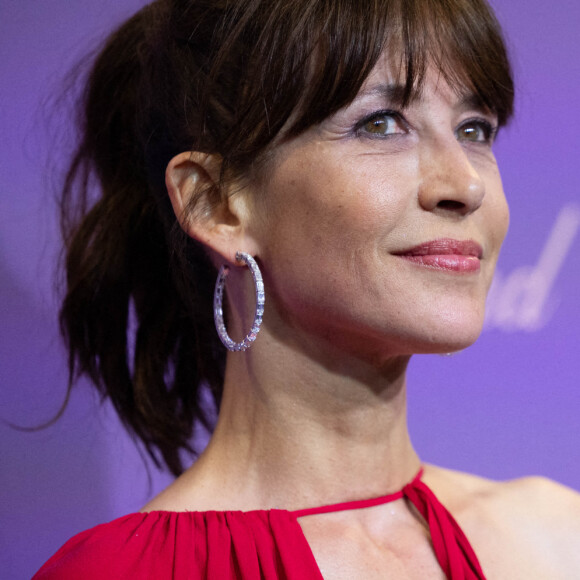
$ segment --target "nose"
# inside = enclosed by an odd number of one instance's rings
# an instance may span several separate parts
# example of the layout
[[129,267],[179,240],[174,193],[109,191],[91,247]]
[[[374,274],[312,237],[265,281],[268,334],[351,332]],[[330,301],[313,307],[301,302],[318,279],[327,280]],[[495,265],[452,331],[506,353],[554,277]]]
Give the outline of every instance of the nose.
[[421,178],[419,190],[419,203],[425,210],[444,215],[466,216],[474,212],[482,205],[485,194],[485,185],[482,178],[472,163],[467,153],[459,142],[455,141],[447,144],[437,143],[421,156]]

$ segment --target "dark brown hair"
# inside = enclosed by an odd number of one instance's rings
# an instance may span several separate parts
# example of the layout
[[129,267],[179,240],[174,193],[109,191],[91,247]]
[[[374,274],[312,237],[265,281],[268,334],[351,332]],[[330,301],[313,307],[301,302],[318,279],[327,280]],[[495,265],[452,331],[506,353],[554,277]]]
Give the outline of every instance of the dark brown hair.
[[451,86],[470,88],[504,125],[512,113],[513,89],[510,67],[498,23],[484,0],[160,0],[144,8],[110,36],[90,71],[82,101],[81,139],[65,180],[61,206],[66,253],[67,292],[60,315],[61,327],[69,348],[70,387],[79,375],[88,375],[104,397],[109,397],[127,428],[139,438],[158,465],[164,463],[175,475],[182,470],[181,450],[192,452],[192,432],[197,423],[211,431],[222,393],[225,353],[213,327],[212,300],[215,271],[202,248],[177,228],[164,187],[164,169],[171,158],[182,151],[195,150],[215,154],[222,159],[222,175],[248,175],[264,160],[272,143],[284,127],[284,138],[292,138],[351,102],[385,48],[400,56],[408,101],[421,86],[427,65],[437,66]]

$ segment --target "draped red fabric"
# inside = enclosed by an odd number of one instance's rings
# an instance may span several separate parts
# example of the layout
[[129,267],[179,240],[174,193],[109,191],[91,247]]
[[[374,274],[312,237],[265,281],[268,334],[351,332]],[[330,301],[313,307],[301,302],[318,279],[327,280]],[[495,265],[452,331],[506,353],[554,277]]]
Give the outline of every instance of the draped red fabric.
[[243,512],[166,512],[134,513],[83,532],[69,540],[34,576],[34,580],[128,580],[138,579],[167,580],[216,580],[279,579],[286,580],[323,579],[311,550],[295,517],[285,510]]
[[416,507],[428,524],[434,550],[439,563],[448,578],[454,580],[486,580],[475,553],[465,535],[453,517],[432,492],[418,477],[412,482],[404,487],[403,494]]
[[134,513],[78,534],[70,540],[38,571],[33,580],[119,580],[123,579],[226,580],[270,579],[275,580],[322,580],[322,575],[298,521],[299,517],[350,509],[358,509],[379,505],[405,497],[414,505],[428,523],[436,556],[447,577],[452,580],[478,580],[485,579],[476,557],[467,539],[451,515],[422,481],[419,475],[401,491],[383,497],[291,512],[286,510],[182,512],[164,512]]

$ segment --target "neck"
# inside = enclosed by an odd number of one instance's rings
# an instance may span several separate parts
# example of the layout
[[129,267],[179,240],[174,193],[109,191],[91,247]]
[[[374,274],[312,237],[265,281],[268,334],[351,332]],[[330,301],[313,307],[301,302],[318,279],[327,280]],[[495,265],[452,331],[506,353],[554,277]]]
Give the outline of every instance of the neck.
[[413,477],[419,468],[419,460],[412,447],[407,431],[405,374],[409,356],[384,361],[379,365],[362,362],[358,358],[324,353],[315,344],[301,350],[278,344],[261,336],[252,348],[244,353],[232,353],[228,359],[223,399],[217,428],[207,450],[192,470],[205,479],[205,488],[212,489],[211,479],[222,488],[227,481],[223,496],[240,509],[252,509],[278,507],[293,509],[382,495],[399,489]]

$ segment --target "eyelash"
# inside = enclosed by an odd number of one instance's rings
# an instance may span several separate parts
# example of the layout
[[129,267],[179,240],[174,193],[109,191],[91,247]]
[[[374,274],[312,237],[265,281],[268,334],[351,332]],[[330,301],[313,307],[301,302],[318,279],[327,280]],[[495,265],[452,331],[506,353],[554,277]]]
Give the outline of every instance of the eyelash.
[[373,134],[364,130],[364,126],[373,121],[386,117],[390,117],[396,122],[403,126],[406,131],[408,129],[408,125],[401,114],[393,110],[379,110],[381,111],[376,111],[366,116],[355,124],[354,131],[357,136],[363,136],[374,139],[385,139],[393,136],[393,134],[387,135]]
[[[458,132],[466,127],[470,125],[475,126],[483,130],[484,136],[483,140],[473,141],[474,143],[491,144],[493,143],[497,134],[499,127],[485,119],[476,117],[474,118],[466,119],[460,124],[456,131]],[[470,141],[468,138],[466,141]]]
[[[409,127],[407,122],[399,112],[392,110],[380,110],[372,113],[357,122],[354,128],[354,133],[358,136],[374,139],[385,139],[390,138],[401,133],[384,134],[367,132],[364,128],[367,124],[385,117],[390,117],[395,122],[402,126],[406,133]],[[483,131],[483,139],[471,142],[492,145],[498,132],[499,127],[484,118],[474,117],[462,121],[455,131],[457,134],[463,129],[471,125],[475,126]],[[470,142],[470,139],[464,139],[465,141]],[[457,135],[458,140],[460,135]]]

